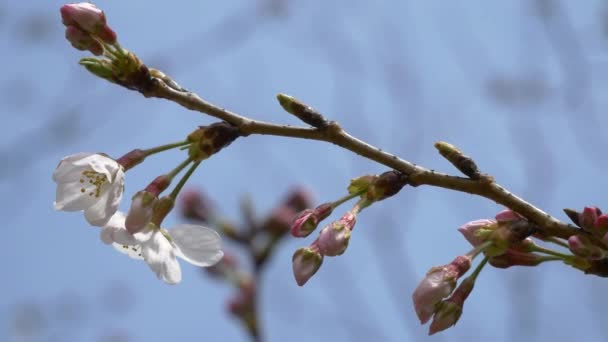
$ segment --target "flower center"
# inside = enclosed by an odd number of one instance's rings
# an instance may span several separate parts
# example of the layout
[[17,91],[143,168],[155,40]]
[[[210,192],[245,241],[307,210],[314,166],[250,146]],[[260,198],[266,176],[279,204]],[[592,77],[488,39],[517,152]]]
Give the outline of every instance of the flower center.
[[82,185],[81,189],[81,193],[87,192],[87,188],[94,187],[88,193],[89,196],[94,196],[98,199],[100,197],[102,186],[108,182],[106,175],[97,172],[92,170],[86,170],[82,172],[82,177],[80,178],[80,182]]

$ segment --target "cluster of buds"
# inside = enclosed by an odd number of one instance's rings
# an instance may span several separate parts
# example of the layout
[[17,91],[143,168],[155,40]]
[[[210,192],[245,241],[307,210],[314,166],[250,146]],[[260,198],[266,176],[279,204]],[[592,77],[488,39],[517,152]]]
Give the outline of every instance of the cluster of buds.
[[[422,324],[424,324],[433,318],[428,334],[433,334],[446,329],[456,324],[461,315],[465,301],[473,290],[476,278],[487,262],[498,268],[505,268],[513,266],[536,266],[545,261],[560,260],[577,268],[584,270],[592,266],[576,255],[569,255],[543,247],[535,243],[532,237],[537,237],[564,247],[565,241],[540,236],[535,225],[514,211],[507,209],[497,214],[494,219],[481,219],[466,223],[458,229],[474,249],[465,255],[457,257],[450,264],[433,268],[429,271],[413,293],[413,299],[415,310]],[[467,272],[471,264],[471,260],[478,254],[483,254],[485,258],[470,276],[466,278],[456,287],[458,279]]]
[[[600,260],[605,259],[608,255],[608,214],[602,214],[600,209],[596,207],[585,207],[582,212],[577,212],[568,208],[564,210],[574,223],[581,228],[581,233],[569,237],[568,242],[569,247],[573,254],[589,260]],[[601,243],[593,243],[593,238],[597,241],[601,241]]]
[[61,7],[60,11],[63,23],[66,27],[65,35],[67,40],[71,43],[74,48],[84,51],[87,50],[97,56],[104,54],[104,45],[114,45],[117,41],[117,35],[107,24],[104,12],[91,3],[84,3],[68,4]]
[[402,173],[395,171],[389,171],[379,175],[368,175],[352,179],[348,188],[349,195],[335,201],[322,204],[313,209],[306,209],[296,216],[291,226],[291,234],[295,237],[306,237],[314,231],[322,220],[330,216],[336,207],[353,198],[359,197],[357,203],[338,220],[326,225],[320,232],[319,236],[307,247],[302,247],[295,252],[292,258],[293,273],[298,286],[303,286],[320,268],[325,256],[331,257],[341,255],[345,252],[348,246],[358,213],[375,202],[383,200],[399,192],[407,183],[407,177]]
[[421,323],[424,324],[434,317],[429,333],[432,334],[445,329],[455,324],[460,316],[464,302],[473,288],[474,278],[465,283],[463,281],[455,292],[457,280],[465,274],[469,270],[472,260],[472,255],[457,256],[450,264],[434,267],[430,269],[415,290],[412,296],[416,313]]

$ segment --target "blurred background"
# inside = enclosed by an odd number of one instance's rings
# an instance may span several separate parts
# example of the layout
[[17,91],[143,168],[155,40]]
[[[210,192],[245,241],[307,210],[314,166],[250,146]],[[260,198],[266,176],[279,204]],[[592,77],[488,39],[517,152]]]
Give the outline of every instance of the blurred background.
[[[135,52],[147,65],[159,68],[207,100],[253,118],[279,123],[300,124],[276,104],[276,92],[294,95],[340,123],[355,136],[418,164],[455,174],[455,170],[435,152],[432,143],[442,139],[460,147],[506,187],[563,220],[562,208],[607,205],[599,190],[606,188],[606,116],[608,61],[608,2],[547,0],[494,2],[262,0],[152,2],[97,1],[124,47]],[[74,50],[65,39],[58,9],[64,2],[56,1],[0,1],[0,34],[4,65],[0,83],[0,113],[4,127],[0,139],[3,246],[0,251],[4,266],[0,284],[0,341],[15,341],[249,341],[247,333],[227,308],[234,289],[182,261],[183,281],[178,287],[165,285],[142,263],[127,258],[99,242],[98,228],[89,228],[81,215],[53,211],[55,186],[50,174],[63,156],[81,151],[99,151],[117,157],[134,148],[145,148],[179,140],[196,126],[216,121],[163,100],[150,99],[91,76],[76,62],[87,54]],[[291,259],[294,250],[313,241],[315,233],[306,239],[284,238],[261,275],[264,281],[258,289],[259,321],[264,341],[452,341],[538,341],[605,340],[608,311],[608,282],[554,262],[534,268],[484,269],[456,327],[427,338],[427,327],[419,326],[411,302],[412,291],[430,266],[445,264],[470,247],[455,229],[469,220],[490,217],[503,208],[482,198],[426,186],[406,189],[360,215],[347,251],[342,257],[326,259],[320,271],[301,289],[293,281]],[[342,196],[350,178],[387,169],[327,143],[255,136],[240,140],[201,165],[191,184],[204,191],[222,216],[239,221],[241,199],[248,195],[259,217],[267,216],[295,186],[304,186],[314,194],[315,204]],[[170,170],[184,157],[175,150],[152,157],[128,174],[122,210],[128,209],[129,197],[157,176]],[[168,226],[185,221],[177,212],[166,220]],[[226,241],[226,250],[239,249]]]

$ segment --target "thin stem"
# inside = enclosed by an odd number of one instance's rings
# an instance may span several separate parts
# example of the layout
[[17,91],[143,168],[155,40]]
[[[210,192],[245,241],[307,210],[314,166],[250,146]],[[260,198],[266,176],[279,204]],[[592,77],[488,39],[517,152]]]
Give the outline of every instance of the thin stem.
[[[177,196],[190,177],[199,165],[200,165],[201,161],[197,161],[192,164],[192,165],[187,171],[176,186],[175,187],[169,196],[170,197],[174,200],[178,197]],[[190,161],[190,159],[188,159],[188,164]]]
[[539,246],[536,245],[532,247],[532,251],[537,252],[543,253],[549,255],[557,257],[563,260],[571,259],[574,256],[562,253],[549,249]]
[[489,260],[489,257],[484,257],[484,259],[482,260],[471,274],[469,277],[473,282],[474,282],[481,271],[485,266]]
[[158,153],[175,148],[180,147],[191,144],[191,142],[187,140],[178,142],[162,145],[152,148],[143,150],[144,155],[147,157],[154,154]]
[[563,247],[568,249],[569,247],[567,243],[558,238],[551,236],[549,237],[544,238],[545,241],[556,244]]
[[166,175],[171,180],[185,168],[185,167],[193,160],[189,157],[181,163]]
[[469,256],[472,260],[473,259],[487,248],[493,245],[493,242],[491,241],[486,241],[475,247],[465,255]]
[[366,192],[364,191],[361,191],[350,194],[350,193],[347,195],[331,203],[333,209],[334,209],[346,202],[358,196],[359,196]]

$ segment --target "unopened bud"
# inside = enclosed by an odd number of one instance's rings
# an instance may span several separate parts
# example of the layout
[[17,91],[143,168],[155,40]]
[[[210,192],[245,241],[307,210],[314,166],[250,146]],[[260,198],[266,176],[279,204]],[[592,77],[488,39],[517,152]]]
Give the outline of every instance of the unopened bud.
[[373,182],[367,191],[367,199],[373,202],[375,201],[379,201],[392,196],[399,192],[407,183],[408,177],[404,174],[400,172],[396,171],[388,171],[378,176]]
[[490,234],[497,226],[495,221],[487,219],[481,219],[473,221],[467,223],[458,228],[458,230],[472,246],[476,247],[486,241]]
[[595,207],[585,207],[583,211],[579,216],[578,221],[581,227],[585,230],[589,232],[593,232],[597,218],[602,214],[599,208]]
[[198,161],[206,159],[218,152],[223,148],[231,144],[234,140],[240,136],[238,128],[226,122],[219,122],[207,126],[203,126],[189,135],[188,140],[197,139],[198,137],[198,141],[190,145],[189,154],[194,161]]
[[98,41],[94,39],[87,33],[75,26],[69,26],[66,28],[65,35],[66,39],[70,42],[73,47],[79,50],[83,51],[88,50],[95,55],[98,56],[103,54],[104,50],[103,46]]
[[132,203],[126,217],[125,226],[129,233],[134,234],[144,229],[151,220],[154,206],[159,198],[155,195],[145,190],[139,192],[133,196]]
[[432,335],[436,333],[447,329],[457,323],[462,313],[465,300],[466,300],[474,288],[475,278],[467,277],[454,291],[448,299],[442,301],[438,309],[433,317],[433,320],[429,328],[429,335]]
[[471,258],[467,256],[457,256],[450,264],[431,268],[419,284],[414,292],[412,296],[416,312],[421,324],[425,323],[433,316],[442,300],[451,294],[456,286],[457,279],[461,277],[470,268],[471,262]]
[[323,255],[319,253],[318,248],[314,245],[297,249],[292,258],[293,271],[296,282],[299,286],[303,286],[318,270],[321,266],[323,261]]
[[164,196],[159,199],[156,203],[153,208],[152,217],[149,221],[160,227],[163,220],[174,207],[174,200],[169,196]]
[[343,254],[348,246],[352,230],[356,222],[356,216],[350,212],[348,212],[339,220],[331,223],[322,229],[318,238],[318,247],[321,254],[328,256],[335,256]]
[[306,237],[316,229],[319,223],[326,218],[331,214],[333,210],[333,206],[329,203],[325,203],[321,205],[314,209],[306,209],[298,214],[293,221],[291,225],[291,234],[295,237]]
[[318,111],[311,107],[305,104],[299,100],[291,96],[284,94],[278,94],[277,97],[278,101],[285,111],[295,116],[304,122],[314,127],[318,128],[322,128],[328,126],[328,122]]
[[467,156],[454,146],[446,142],[440,141],[434,145],[441,155],[446,159],[459,170],[464,174],[470,178],[475,180],[480,178],[481,174],[475,162],[468,156]]
[[179,196],[181,206],[180,206],[182,215],[186,218],[196,220],[203,222],[208,222],[213,215],[211,207],[208,200],[201,191],[193,189],[188,189],[181,192]]
[[293,209],[294,211],[299,212],[311,206],[313,201],[312,202],[312,197],[310,192],[306,189],[302,187],[297,188],[293,189],[289,192],[287,197],[284,202],[285,205]]
[[582,235],[571,235],[568,240],[568,245],[571,252],[576,255],[585,258],[592,260],[598,260],[603,259],[607,256],[607,251],[593,244],[590,239]]
[[276,236],[280,236],[284,234],[289,231],[291,223],[297,214],[292,208],[284,205],[275,208],[265,221],[263,224],[264,229],[270,233]]
[[496,214],[495,219],[499,222],[509,222],[524,219],[523,217],[514,211],[510,209],[506,209]]
[[502,254],[498,256],[489,259],[489,264],[497,268],[508,268],[514,266],[525,266],[532,267],[538,265],[545,260],[543,256],[537,254],[524,252],[508,249]]
[[68,27],[73,26],[77,27],[83,31],[96,36],[107,44],[114,44],[116,41],[116,33],[107,25],[104,12],[91,3],[82,2],[84,3],[70,4],[62,6],[60,10],[63,24]]

